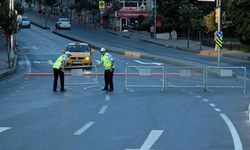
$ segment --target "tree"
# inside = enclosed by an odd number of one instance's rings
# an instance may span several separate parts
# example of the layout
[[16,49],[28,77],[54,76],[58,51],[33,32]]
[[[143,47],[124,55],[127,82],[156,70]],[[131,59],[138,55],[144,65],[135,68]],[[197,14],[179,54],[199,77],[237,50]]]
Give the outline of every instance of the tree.
[[157,2],[157,12],[158,16],[164,16],[164,30],[169,32],[173,30],[171,29],[178,28],[179,26],[179,21],[180,15],[178,9],[179,11],[179,0],[175,1],[177,0],[156,0]]
[[187,30],[188,35],[187,48],[189,48],[189,46],[190,32],[191,28],[198,28],[200,30],[203,25],[203,18],[200,10],[194,5],[188,1],[183,1],[182,3],[181,1],[181,6],[179,8],[180,19],[181,23],[184,28],[187,28],[188,32]]
[[[13,15],[9,16],[9,3],[7,1],[3,1],[5,2],[1,3],[0,10],[1,10],[0,13],[0,25],[3,30],[6,33],[4,34],[10,35],[17,32],[17,15],[14,10],[10,13]],[[15,6],[17,6],[16,4]]]
[[250,5],[250,1],[248,0],[228,0],[227,7],[226,15],[226,19],[229,20],[236,29],[236,31],[239,35],[239,39],[241,43],[246,45],[250,45],[250,9],[249,11]]

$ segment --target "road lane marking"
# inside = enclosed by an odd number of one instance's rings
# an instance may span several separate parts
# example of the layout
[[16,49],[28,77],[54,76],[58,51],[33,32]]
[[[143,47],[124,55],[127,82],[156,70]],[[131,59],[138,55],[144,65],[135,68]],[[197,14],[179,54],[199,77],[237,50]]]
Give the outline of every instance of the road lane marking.
[[133,60],[136,62],[140,64],[147,65],[162,65],[164,63],[158,63],[154,62],[150,63],[144,62],[137,60]]
[[207,99],[203,99],[204,102],[208,102],[210,100]]
[[196,98],[203,98],[201,96],[197,95]]
[[141,150],[149,150],[153,145],[159,138],[163,132],[163,130],[152,130],[148,136],[146,140],[140,149]]
[[216,107],[216,105],[212,103],[208,104],[213,107]]
[[98,113],[100,114],[104,114],[108,107],[109,106],[106,105],[102,106],[102,107]]
[[140,149],[124,149],[127,150],[150,150],[153,145],[159,138],[163,132],[163,130],[152,130],[141,147]]
[[0,127],[0,133],[10,129],[12,127]]
[[74,135],[80,135],[93,125],[95,122],[91,122],[93,121],[89,122],[86,124],[81,128],[74,133]]
[[31,73],[31,66],[30,62],[27,57],[28,56],[24,55],[26,61],[27,67],[28,65],[27,72],[30,73]]
[[218,108],[216,108],[213,110],[220,112],[222,111]]
[[105,95],[105,99],[106,101],[110,101],[110,96],[109,95]]
[[234,150],[243,150],[242,144],[239,136],[236,129],[235,128],[233,124],[228,117],[224,114],[220,114],[220,115],[225,122],[229,129],[232,137],[233,138],[234,146]]

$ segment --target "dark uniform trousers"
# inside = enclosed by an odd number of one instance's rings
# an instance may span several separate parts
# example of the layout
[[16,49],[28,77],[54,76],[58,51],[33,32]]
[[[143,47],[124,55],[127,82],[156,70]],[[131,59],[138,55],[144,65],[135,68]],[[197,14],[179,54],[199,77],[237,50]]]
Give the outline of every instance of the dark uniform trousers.
[[58,75],[60,78],[61,89],[59,90],[63,91],[61,90],[65,90],[64,87],[64,72],[60,69],[53,68],[54,76],[54,77],[53,91],[56,91],[57,87]]
[[104,76],[105,85],[104,89],[107,90],[113,91],[113,79],[114,69],[110,70],[111,69],[107,69],[106,71],[105,69]]

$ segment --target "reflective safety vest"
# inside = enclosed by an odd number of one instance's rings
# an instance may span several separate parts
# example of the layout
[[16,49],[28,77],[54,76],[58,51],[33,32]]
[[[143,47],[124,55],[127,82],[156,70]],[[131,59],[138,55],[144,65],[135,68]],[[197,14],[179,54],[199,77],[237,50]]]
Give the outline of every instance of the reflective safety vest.
[[59,56],[56,61],[53,65],[53,68],[57,69],[61,69],[60,68],[62,64],[63,59],[64,61],[65,54],[64,54],[60,56]]
[[109,53],[106,52],[105,54],[101,56],[101,60],[103,64],[104,68],[104,70],[106,70],[111,69],[112,65],[112,62],[109,57]]

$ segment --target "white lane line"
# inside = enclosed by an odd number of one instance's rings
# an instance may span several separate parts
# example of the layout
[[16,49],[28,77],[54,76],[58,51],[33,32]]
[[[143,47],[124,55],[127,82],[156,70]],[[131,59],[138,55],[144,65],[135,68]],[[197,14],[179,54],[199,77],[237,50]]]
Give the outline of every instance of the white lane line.
[[243,150],[242,144],[239,136],[236,129],[235,128],[233,124],[228,117],[224,114],[220,114],[220,115],[223,119],[227,125],[230,131],[231,135],[233,139],[234,145],[234,150]]
[[30,62],[27,57],[28,56],[24,55],[26,61],[27,67],[28,65],[27,72],[30,73],[31,71],[31,66]]
[[210,100],[207,99],[203,99],[204,102],[208,102]]
[[203,98],[201,96],[197,95],[196,98]]
[[0,127],[0,133],[5,131],[11,128],[12,127]]
[[[27,66],[27,72],[30,73],[31,71],[31,65],[26,55],[24,55]],[[11,82],[23,76],[24,76],[25,73],[21,74],[17,76],[12,79],[8,80],[9,81]]]
[[218,108],[213,109],[218,112],[220,112],[222,111]]
[[105,99],[106,101],[110,101],[110,95],[105,95]]
[[86,124],[81,128],[74,133],[74,135],[80,135],[93,125],[95,122],[91,122],[93,121],[89,122]]
[[100,114],[104,114],[108,107],[109,106],[106,105],[102,106],[102,107],[98,113]]
[[212,103],[208,104],[213,107],[216,107],[216,105]]
[[147,65],[162,65],[162,63],[158,63],[154,62],[150,63],[144,62],[138,60],[134,60],[134,62],[136,62],[140,64]]
[[150,149],[153,145],[159,138],[163,132],[163,130],[152,130],[148,136],[146,140],[142,146],[141,146],[140,150],[150,150]]

